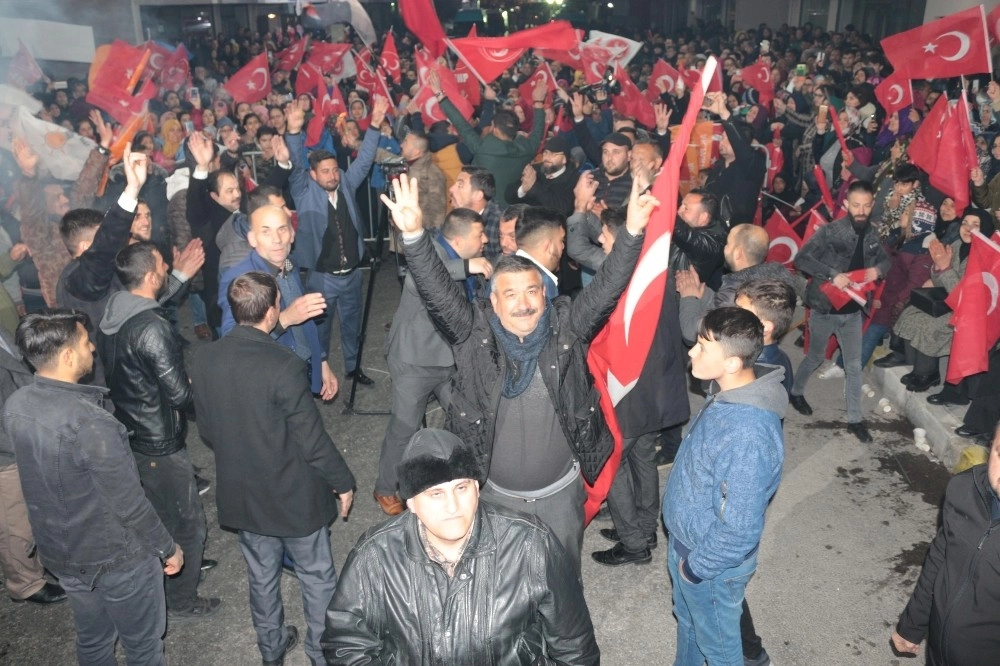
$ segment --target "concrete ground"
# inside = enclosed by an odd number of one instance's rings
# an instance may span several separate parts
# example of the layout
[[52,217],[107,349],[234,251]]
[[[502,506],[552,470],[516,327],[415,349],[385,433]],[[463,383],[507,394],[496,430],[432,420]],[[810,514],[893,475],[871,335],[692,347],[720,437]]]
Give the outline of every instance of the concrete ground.
[[[805,392],[816,413],[807,419],[790,409],[786,420],[786,462],[782,484],[770,508],[759,557],[759,568],[747,591],[759,633],[775,664],[787,666],[914,663],[895,658],[888,648],[889,634],[913,587],[928,543],[935,533],[939,502],[950,473],[912,445],[912,425],[896,411],[875,411],[881,394],[863,401],[875,442],[864,446],[846,432],[843,381],[813,378]],[[583,573],[586,594],[605,664],[623,666],[672,663],[676,641],[663,534],[651,565],[603,568],[588,557],[591,551],[611,547],[597,532],[610,523],[597,520],[585,532]],[[201,585],[202,595],[221,597],[224,605],[217,615],[203,622],[169,627],[166,643],[170,663],[191,666],[260,664],[248,608],[245,566],[234,534],[218,528],[213,487],[202,497],[210,528],[206,556],[220,560]],[[371,497],[386,417],[343,414],[349,386],[343,384],[338,399],[320,407],[327,427],[358,478],[358,493],[350,520],[332,525],[335,558],[339,568],[362,531],[385,518]],[[68,604],[46,607],[13,603],[0,594],[0,665],[75,664],[73,622]],[[378,274],[363,363],[366,373],[377,380],[375,387],[357,387],[356,410],[386,410],[389,404],[389,380],[383,355],[384,325],[391,320],[400,291],[389,269]],[[298,583],[294,578],[282,577],[287,621],[304,630]],[[214,478],[213,454],[200,443],[194,423],[188,441],[193,460]],[[309,663],[300,645],[285,661],[290,666],[303,666]],[[794,334],[784,344],[796,366],[802,352],[791,344]],[[330,355],[336,372],[342,377],[342,360],[337,352]],[[430,413],[429,423],[439,423],[440,412]],[[691,395],[692,407],[700,406],[701,398]],[[661,482],[670,471],[662,469]]]

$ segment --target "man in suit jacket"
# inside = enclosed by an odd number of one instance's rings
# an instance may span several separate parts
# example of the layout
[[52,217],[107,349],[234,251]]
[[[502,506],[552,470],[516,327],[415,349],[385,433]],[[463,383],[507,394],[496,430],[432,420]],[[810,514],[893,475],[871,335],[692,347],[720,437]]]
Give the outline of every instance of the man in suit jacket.
[[547,141],[542,152],[542,162],[536,165],[529,163],[524,167],[520,180],[509,184],[506,193],[506,201],[510,204],[522,203],[535,206],[544,206],[555,209],[568,218],[574,211],[574,189],[579,179],[579,175],[569,154],[570,146],[564,137],[556,136]]
[[307,284],[310,289],[323,294],[326,301],[326,316],[318,323],[321,346],[325,351],[329,350],[332,317],[335,309],[339,316],[345,374],[351,380],[357,372],[357,382],[368,386],[374,382],[357,367],[362,305],[362,279],[359,270],[365,255],[365,232],[355,194],[365,179],[373,163],[380,138],[379,128],[385,116],[387,102],[379,96],[374,103],[370,126],[358,151],[358,156],[345,171],[341,172],[335,155],[325,151],[315,151],[307,158],[302,130],[305,120],[304,107],[296,103],[291,104],[287,115],[286,144],[291,154],[293,169],[290,178],[291,191],[299,217],[297,263],[310,272]]
[[[34,543],[15,458],[13,444],[4,430],[0,427],[0,570],[3,574],[7,591],[13,601],[18,602],[28,601],[43,604],[56,603],[66,599],[66,594],[59,584],[46,581],[43,567],[34,553]],[[7,331],[0,329],[0,400],[3,404],[18,389],[32,382],[32,371],[21,361],[21,355]]]
[[354,477],[326,431],[310,390],[301,359],[291,350],[275,342],[270,335],[281,314],[277,282],[270,273],[252,272],[235,277],[226,293],[236,326],[221,340],[197,350],[191,372],[201,435],[215,452],[217,475],[216,499],[220,526],[238,531],[239,543],[248,566],[251,613],[264,664],[280,664],[299,636],[295,627],[281,625],[283,614],[279,583],[283,552],[290,553],[302,590],[307,630],[306,651],[314,664],[324,661],[319,641],[323,631],[325,611],[337,585],[328,526],[337,513],[336,494],[341,500],[340,516],[346,518],[353,500]]
[[[376,500],[387,515],[397,515],[403,511],[404,505],[397,495],[397,478],[396,467],[411,436],[420,428],[430,396],[434,393],[442,407],[448,403],[449,382],[455,361],[451,348],[434,326],[411,275],[406,276],[400,303],[393,319],[388,338],[388,365],[391,377],[392,401],[391,416],[383,442],[374,494]],[[477,292],[479,276],[488,279],[492,273],[492,263],[481,256],[486,240],[483,221],[480,215],[467,208],[456,208],[448,214],[435,242],[435,248],[452,278],[457,281],[465,281],[466,293],[471,301]]]

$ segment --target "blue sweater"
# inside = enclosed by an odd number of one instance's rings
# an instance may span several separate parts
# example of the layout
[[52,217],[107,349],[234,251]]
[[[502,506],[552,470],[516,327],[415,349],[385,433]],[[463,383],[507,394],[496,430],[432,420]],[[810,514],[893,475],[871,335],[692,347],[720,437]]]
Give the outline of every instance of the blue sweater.
[[757,549],[764,524],[765,510],[780,481],[783,459],[782,418],[789,402],[782,382],[784,371],[773,366],[757,365],[757,380],[745,386],[711,395],[693,421],[681,445],[668,480],[662,507],[664,521],[670,535],[679,542],[678,551],[690,551],[685,558],[685,571],[701,579],[711,579],[740,564]]

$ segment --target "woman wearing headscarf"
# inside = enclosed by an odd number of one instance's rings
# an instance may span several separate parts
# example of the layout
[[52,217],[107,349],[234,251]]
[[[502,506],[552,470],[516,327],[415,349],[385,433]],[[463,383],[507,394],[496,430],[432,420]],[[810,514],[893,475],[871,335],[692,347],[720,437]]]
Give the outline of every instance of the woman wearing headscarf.
[[[940,383],[939,359],[950,354],[954,328],[949,324],[951,312],[935,317],[911,305],[905,308],[894,326],[894,332],[902,341],[904,349],[902,364],[913,364],[913,371],[903,376],[902,381],[910,391],[921,392]],[[976,208],[968,208],[963,217],[958,239],[948,247],[935,238],[929,244],[930,256],[933,263],[930,280],[924,286],[942,287],[950,293],[958,284],[964,275],[971,248],[973,231],[978,231],[988,237],[992,235],[995,229],[994,219],[987,211]]]
[[971,171],[972,193],[973,202],[978,206],[991,211],[1000,210],[1000,133],[991,140],[990,149],[991,162],[988,171],[978,167]]

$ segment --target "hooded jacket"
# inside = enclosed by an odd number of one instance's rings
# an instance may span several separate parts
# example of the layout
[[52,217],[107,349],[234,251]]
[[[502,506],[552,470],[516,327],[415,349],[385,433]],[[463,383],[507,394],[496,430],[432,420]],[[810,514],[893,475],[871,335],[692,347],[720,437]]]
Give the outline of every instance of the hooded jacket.
[[995,662],[1000,650],[1000,519],[994,511],[994,504],[998,502],[989,483],[986,465],[978,465],[953,477],[948,484],[942,508],[942,524],[929,550],[912,596],[898,622],[897,630],[905,639],[918,643],[927,636],[927,663],[933,666],[975,666]]
[[186,420],[182,410],[192,402],[192,393],[184,365],[182,349],[162,309],[156,301],[123,291],[112,295],[108,302],[98,335],[97,347],[104,365],[111,397],[115,405],[115,416],[127,427],[130,444],[135,452],[150,456],[168,455],[178,451],[185,446]]
[[784,453],[782,423],[789,399],[783,385],[784,370],[778,367],[758,364],[754,367],[756,379],[745,386],[717,393],[712,392],[700,412],[695,416],[676,457],[663,498],[662,513],[668,532],[688,550],[685,565],[699,579],[712,579],[743,562],[757,550],[764,525],[765,510],[780,481]]

